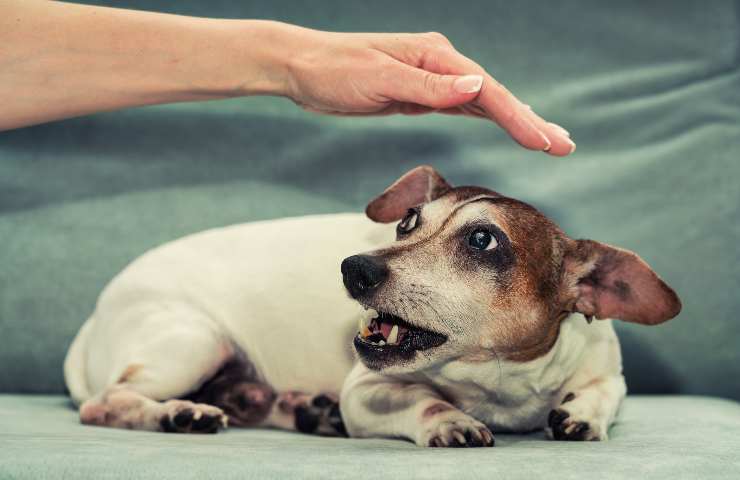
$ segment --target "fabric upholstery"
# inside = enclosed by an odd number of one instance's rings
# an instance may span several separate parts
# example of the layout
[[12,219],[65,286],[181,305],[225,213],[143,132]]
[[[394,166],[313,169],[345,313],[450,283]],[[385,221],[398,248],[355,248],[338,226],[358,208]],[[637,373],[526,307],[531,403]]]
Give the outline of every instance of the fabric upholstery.
[[339,479],[353,478],[382,479],[504,478],[512,480],[588,478],[715,479],[737,478],[740,472],[740,406],[737,402],[704,397],[676,396],[636,396],[628,398],[607,442],[555,442],[546,440],[543,433],[527,435],[497,435],[495,448],[461,449],[423,449],[403,440],[330,438],[267,430],[232,429],[215,435],[185,435],[130,431],[80,425],[66,398],[58,396],[0,395],[0,478],[147,479],[249,479],[294,478]]
[[[107,4],[194,15],[278,19],[317,28],[347,31],[441,31],[464,53],[478,61],[543,116],[569,128],[579,150],[566,160],[523,150],[487,122],[438,116],[353,119],[314,116],[283,99],[259,98],[155,107],[103,114],[0,133],[0,393],[63,394],[62,362],[67,346],[91,310],[103,285],[132,259],[152,247],[191,232],[233,223],[301,214],[363,210],[365,203],[408,169],[423,163],[434,165],[452,184],[480,184],[533,203],[556,220],[572,237],[596,239],[637,251],[681,295],[684,307],[680,317],[658,328],[619,324],[627,382],[632,393],[693,394],[740,399],[740,296],[740,1],[601,2],[469,1],[461,5],[439,0],[421,2],[324,0],[315,2],[256,0],[250,2],[129,0]],[[625,478],[730,478],[739,467],[740,411],[737,402],[701,397],[630,397],[608,443],[552,443],[535,436],[501,436],[495,450],[426,451],[400,441],[324,439],[269,431],[233,431],[213,437],[158,435],[80,426],[62,396],[0,396],[0,478],[260,478],[302,476],[318,478],[375,477],[441,478],[463,474],[475,478]]]

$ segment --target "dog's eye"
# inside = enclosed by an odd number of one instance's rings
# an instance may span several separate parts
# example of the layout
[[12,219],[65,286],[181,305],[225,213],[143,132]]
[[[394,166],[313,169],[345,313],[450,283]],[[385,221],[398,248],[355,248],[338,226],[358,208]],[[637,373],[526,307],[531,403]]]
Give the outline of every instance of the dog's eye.
[[473,248],[477,250],[489,250],[495,248],[498,244],[496,240],[491,233],[486,230],[482,229],[477,229],[471,233],[468,239],[468,244]]
[[410,232],[417,227],[418,223],[419,215],[417,209],[409,209],[405,216],[397,226],[397,234],[400,235],[406,234]]

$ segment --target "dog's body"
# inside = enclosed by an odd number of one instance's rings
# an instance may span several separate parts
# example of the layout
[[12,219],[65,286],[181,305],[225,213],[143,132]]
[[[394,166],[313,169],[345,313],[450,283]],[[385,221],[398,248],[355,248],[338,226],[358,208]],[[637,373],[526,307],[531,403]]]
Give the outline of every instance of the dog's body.
[[[653,324],[675,315],[680,307],[673,292],[640,264],[625,270],[631,259],[620,257],[614,269],[595,274],[597,262],[585,243],[570,253],[544,247],[545,262],[526,256],[541,246],[526,246],[501,197],[493,191],[453,189],[425,166],[406,175],[368,208],[368,216],[384,222],[395,220],[411,206],[421,204],[410,228],[408,215],[398,228],[399,246],[394,246],[394,229],[356,214],[327,215],[253,223],[204,232],[169,243],[142,256],[116,277],[102,293],[95,311],[74,341],[65,363],[65,376],[84,423],[138,429],[191,432],[215,432],[227,419],[239,426],[267,426],[319,433],[408,438],[421,446],[493,445],[491,430],[528,431],[545,427],[557,439],[605,439],[625,391],[618,341],[609,319],[588,324],[581,313],[602,318],[609,312],[624,312],[628,320]],[[474,230],[466,248],[482,267],[462,256],[447,264],[431,251],[442,233],[480,221],[484,213],[498,218],[496,225]],[[576,246],[541,219],[528,205],[522,212],[522,225],[532,223],[531,232],[552,231],[558,245]],[[621,298],[638,302],[645,316],[615,305]],[[564,288],[554,286],[567,280],[569,289],[580,288],[583,293],[562,300]],[[609,290],[599,290],[599,283],[624,270]],[[479,290],[488,288],[497,300],[480,302]],[[646,294],[631,291],[627,280],[637,281]],[[420,187],[424,191],[397,199],[393,189],[412,193]],[[351,346],[353,337],[361,361],[357,362]],[[583,282],[566,278],[572,269]],[[336,404],[341,395],[341,418]]]

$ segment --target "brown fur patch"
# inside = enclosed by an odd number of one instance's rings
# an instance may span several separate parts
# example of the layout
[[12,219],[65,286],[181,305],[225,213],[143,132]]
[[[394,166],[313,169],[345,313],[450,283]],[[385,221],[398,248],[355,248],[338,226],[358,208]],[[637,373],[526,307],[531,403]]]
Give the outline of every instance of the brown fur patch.
[[221,408],[230,418],[230,423],[236,426],[253,426],[259,424],[268,416],[276,397],[274,390],[268,385],[257,380],[253,366],[245,357],[230,360],[210,379],[203,384],[198,390],[188,395],[185,399],[198,403],[203,403]]
[[568,312],[563,310],[560,301],[563,254],[567,237],[557,226],[535,208],[523,202],[505,197],[500,197],[487,201],[491,216],[496,219],[499,227],[507,233],[516,257],[516,264],[505,292],[489,293],[491,312],[501,312],[497,317],[503,317],[506,321],[497,321],[495,328],[489,329],[496,338],[498,352],[504,360],[523,362],[531,361],[544,355],[555,345],[559,334],[560,324],[567,316]]
[[144,366],[140,364],[129,364],[125,369],[121,375],[116,383],[122,384],[130,381],[134,375],[140,371]]
[[[474,331],[481,340],[462,355],[465,360],[473,362],[495,358],[521,362],[528,362],[547,354],[557,342],[562,322],[572,311],[603,318],[600,314],[625,313],[619,318],[640,323],[655,324],[674,316],[680,311],[680,302],[674,292],[657,277],[647,265],[634,254],[591,241],[576,241],[570,238],[553,222],[531,205],[484,188],[467,186],[451,188],[431,167],[421,167],[404,176],[368,207],[368,212],[377,208],[395,211],[392,215],[370,215],[371,218],[401,218],[409,202],[402,190],[409,190],[417,201],[440,200],[431,210],[422,209],[418,233],[399,238],[400,244],[376,251],[375,255],[393,266],[399,276],[416,265],[425,266],[449,257],[446,273],[463,278],[456,284],[469,289],[474,297],[484,303],[485,308],[475,307],[477,323],[469,322],[467,335]],[[482,219],[472,220],[471,229],[480,222],[496,236],[500,243],[486,255],[472,256],[461,240],[471,233],[461,228],[456,236],[452,230],[457,211],[472,203],[480,206]],[[387,295],[384,301],[396,310],[408,308],[408,304],[425,300],[423,289],[404,296]],[[446,232],[450,233],[448,244],[438,241]],[[421,200],[420,191],[433,192]],[[387,282],[386,289],[393,289],[393,282]]]
[[681,310],[681,302],[675,292],[638,256],[633,252],[590,240],[577,240],[572,243],[566,263],[573,287],[571,294],[575,299],[575,309],[585,315],[600,318],[614,318],[636,323],[651,325],[662,323],[676,316]]
[[429,202],[439,197],[451,189],[448,183],[432,168],[428,166],[420,166],[408,172],[391,185],[379,196],[370,202],[366,209],[366,215],[374,221],[386,223],[400,220],[408,209],[422,203]]
[[442,412],[453,410],[455,408],[448,404],[442,403],[435,403],[425,409],[422,414],[422,418],[426,419],[436,415]]

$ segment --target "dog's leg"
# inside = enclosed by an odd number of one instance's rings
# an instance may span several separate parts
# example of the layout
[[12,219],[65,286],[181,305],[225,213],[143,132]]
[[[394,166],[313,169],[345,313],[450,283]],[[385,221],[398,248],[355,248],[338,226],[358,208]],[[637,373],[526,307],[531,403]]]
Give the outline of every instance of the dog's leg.
[[564,385],[556,397],[546,420],[545,430],[549,438],[557,440],[607,440],[609,428],[615,418],[622,400],[627,392],[622,370],[621,353],[618,340],[611,326],[602,324],[602,338],[589,344],[582,359],[582,365]]
[[261,425],[269,415],[276,398],[274,390],[267,384],[259,380],[255,370],[250,362],[241,355],[239,355],[226,363],[214,376],[207,381],[196,391],[188,395],[185,399],[198,403],[203,403],[220,407],[228,416],[230,425],[241,427],[248,427]]
[[180,313],[177,318],[153,318],[148,324],[161,326],[141,338],[130,350],[119,352],[120,371],[113,369],[111,384],[80,406],[80,419],[84,424],[143,430],[174,432],[214,432],[226,424],[226,416],[220,408],[211,405],[179,399],[196,388],[215,373],[234,354],[233,347],[204,321]]
[[369,371],[359,363],[348,377],[341,394],[342,415],[347,429],[351,437],[386,437],[405,438],[413,441],[419,446],[442,447],[469,447],[494,446],[494,439],[492,433],[486,426],[458,409],[443,399],[437,392],[424,384],[404,383]]
[[269,385],[254,380],[254,377],[235,377],[223,371],[206,384],[198,391],[186,398],[195,402],[201,402],[221,408],[228,416],[230,425],[241,427],[266,427],[329,436],[346,436],[346,431],[339,410],[339,405],[336,395],[325,393],[314,395],[296,391],[288,391],[277,394]]
[[619,374],[592,380],[579,388],[565,389],[560,397],[560,405],[551,410],[548,417],[547,435],[551,438],[557,440],[607,440],[609,427],[615,419],[620,404],[626,393],[626,386],[623,376]]
[[294,391],[276,393],[271,386],[261,381],[249,361],[242,357],[237,356],[222,367],[219,372],[210,379],[195,392],[188,395],[185,399],[199,403],[203,403],[221,408],[228,416],[230,425],[241,427],[268,427],[323,435],[346,436],[339,409],[337,396],[331,393],[321,393],[315,395]]
[[127,385],[115,385],[107,389],[101,394],[85,402],[80,408],[80,417],[82,424],[141,430],[188,433],[215,433],[218,429],[227,425],[227,417],[221,409],[207,404],[198,404],[183,400],[170,400],[163,402],[154,400]]

